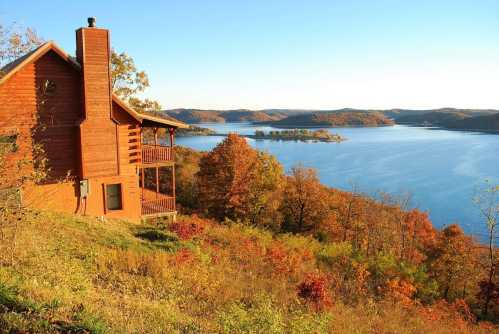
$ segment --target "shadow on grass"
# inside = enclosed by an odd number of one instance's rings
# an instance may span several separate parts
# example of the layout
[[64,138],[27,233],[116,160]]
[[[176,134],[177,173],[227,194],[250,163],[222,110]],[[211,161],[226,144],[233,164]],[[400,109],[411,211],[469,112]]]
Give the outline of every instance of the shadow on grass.
[[18,292],[15,288],[7,286],[0,282],[0,333],[71,333],[75,334],[80,333],[101,334],[107,332],[107,327],[105,323],[93,315],[83,310],[83,306],[74,312],[71,321],[60,320],[54,319],[54,311],[60,307],[60,302],[56,300],[47,304],[40,304],[20,298]]
[[160,249],[169,252],[175,252],[183,246],[177,235],[175,233],[161,229],[152,227],[139,227],[134,234],[134,235],[142,240],[149,241],[148,246],[155,249]]

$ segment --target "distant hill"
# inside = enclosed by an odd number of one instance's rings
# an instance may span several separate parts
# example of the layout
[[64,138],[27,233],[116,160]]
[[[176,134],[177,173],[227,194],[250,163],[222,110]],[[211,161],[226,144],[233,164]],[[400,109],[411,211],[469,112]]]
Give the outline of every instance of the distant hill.
[[397,123],[402,124],[430,125],[438,126],[447,124],[451,122],[468,118],[474,117],[468,113],[460,112],[442,112],[434,111],[429,113],[421,114],[417,114],[402,116],[396,118]]
[[162,111],[167,115],[187,123],[195,123],[214,122],[218,123],[231,122],[257,122],[278,120],[286,117],[286,114],[276,111],[268,112],[240,109],[242,110],[210,110],[188,109],[173,109]]
[[488,115],[470,117],[458,120],[444,124],[445,127],[453,129],[466,130],[494,131],[499,131],[499,113]]
[[305,114],[290,116],[278,121],[267,122],[268,125],[279,127],[367,127],[388,126],[394,124],[393,120],[388,118],[380,112],[354,111],[333,111],[331,112],[310,112]]
[[219,116],[219,111],[206,110],[184,109],[178,109],[174,110],[166,110],[161,112],[175,118],[181,121],[192,124],[193,123],[197,123],[210,122],[221,123],[226,122],[224,118]]
[[279,127],[342,127],[346,126],[359,127],[381,126],[392,125],[394,122],[398,124],[429,125],[458,129],[494,130],[499,131],[499,126],[496,125],[494,115],[499,114],[499,110],[489,109],[468,109],[446,108],[421,110],[411,109],[361,109],[346,108],[334,110],[290,109],[272,109],[252,110],[244,109],[224,110],[176,109],[165,110],[160,113],[191,124],[211,122],[217,123],[232,122],[251,122]]
[[[446,108],[442,108],[438,109],[417,110],[403,109],[397,109],[385,110],[381,111],[387,116],[396,119],[397,121],[408,116],[415,116],[430,117],[434,117],[431,115],[442,115],[441,117],[445,118],[447,114],[451,118],[453,117],[449,115],[455,115],[458,119],[461,115],[473,117],[474,116],[490,115],[492,114],[499,113],[499,110],[491,109],[468,109]],[[419,121],[420,119],[414,117],[414,121]],[[413,121],[413,119],[407,118],[408,121]]]
[[451,129],[470,130],[493,131],[499,131],[499,112],[495,110],[482,110],[452,109],[448,109],[444,111],[434,111],[426,113],[402,116],[395,118],[396,122],[400,124],[427,125],[438,126]]

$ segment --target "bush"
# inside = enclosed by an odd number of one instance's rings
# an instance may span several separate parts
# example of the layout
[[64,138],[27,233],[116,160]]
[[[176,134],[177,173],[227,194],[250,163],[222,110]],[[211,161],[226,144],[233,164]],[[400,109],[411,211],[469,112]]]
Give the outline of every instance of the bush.
[[139,231],[136,235],[136,236],[142,239],[146,239],[146,240],[154,242],[154,241],[167,242],[173,242],[178,241],[178,237],[175,235],[167,231],[165,231],[154,229],[147,229]]
[[0,283],[0,312],[13,312],[20,313],[30,311],[31,305],[22,301],[17,297],[17,293],[13,288],[5,286],[4,284]]
[[329,292],[328,285],[328,279],[326,275],[318,273],[313,273],[307,275],[304,281],[299,284],[297,288],[298,292],[298,296],[304,300],[308,303],[312,305],[315,310],[322,310],[331,306],[332,302]]
[[189,219],[180,219],[176,222],[169,225],[169,230],[175,233],[179,238],[183,240],[187,240],[192,238],[198,235],[203,232],[204,228],[205,228],[206,222],[201,219],[194,216],[193,218]]

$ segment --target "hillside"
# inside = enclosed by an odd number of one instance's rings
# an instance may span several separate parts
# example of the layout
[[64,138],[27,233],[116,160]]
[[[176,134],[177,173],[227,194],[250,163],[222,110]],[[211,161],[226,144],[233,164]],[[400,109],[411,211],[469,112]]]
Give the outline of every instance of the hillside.
[[232,122],[250,122],[271,121],[280,119],[286,117],[278,112],[270,113],[266,113],[262,111],[240,110],[226,110],[222,111],[212,110],[182,109],[176,109],[172,110],[166,110],[162,112],[170,116],[187,123],[194,123],[213,122],[217,123]]
[[[345,108],[334,110],[290,109],[273,109],[251,110],[244,109],[232,110],[212,110],[190,109],[174,109],[161,111],[162,113],[191,124],[195,123],[212,122],[218,123],[229,122],[266,122],[280,121],[290,128],[295,124],[311,124],[309,126],[316,126],[317,121],[308,119],[314,117],[310,115],[331,115],[340,113],[367,114],[383,115],[387,118],[392,119],[397,123],[404,124],[419,124],[436,122],[441,119],[456,117],[475,116],[484,116],[499,113],[499,110],[487,109],[465,109],[447,108],[422,110],[404,109],[359,109]],[[346,123],[359,124],[354,126],[377,126],[375,125],[364,125],[364,121],[371,124],[378,124],[379,120],[367,120],[361,121],[350,119]],[[338,125],[325,125],[332,123],[324,120],[318,121],[326,126],[340,126]],[[332,122],[345,125],[346,122],[338,119]]]
[[459,111],[447,111],[431,112],[422,114],[402,116],[396,118],[396,122],[400,124],[428,125],[439,126],[446,128],[464,130],[498,131],[499,131],[499,113],[481,112],[471,112],[464,110]]
[[471,109],[449,108],[441,108],[437,109],[400,109],[378,110],[388,117],[392,118],[398,122],[400,118],[408,116],[420,116],[434,114],[459,114],[471,116],[475,116],[488,115],[492,114],[499,113],[499,110],[491,109]]
[[464,119],[472,117],[469,113],[459,112],[435,112],[437,111],[428,113],[412,115],[402,116],[396,118],[396,122],[400,124],[410,124],[423,125],[423,124],[436,126],[448,124],[455,121]]
[[495,131],[493,132],[499,131],[499,114],[495,114],[491,115],[477,116],[458,120],[444,124],[447,128],[463,130],[472,130],[491,131]]
[[[317,333],[498,333],[497,326],[484,320],[497,321],[499,312],[499,300],[496,293],[484,305],[483,284],[487,277],[487,253],[456,225],[450,225],[441,230],[435,230],[426,212],[406,208],[404,199],[384,195],[376,199],[362,194],[342,191],[322,185],[314,170],[298,166],[286,174],[276,158],[252,148],[244,138],[232,134],[210,152],[200,152],[176,146],[176,182],[178,210],[183,213],[174,223],[158,218],[142,223],[34,211],[15,205],[4,205],[0,211],[0,333]],[[18,196],[8,196],[15,202]],[[162,172],[162,179],[170,176]]]
[[281,120],[266,123],[275,127],[372,127],[394,125],[393,121],[389,119],[381,113],[377,112],[351,111],[339,111],[337,112],[314,112],[300,115],[290,116]]
[[[6,237],[0,244],[0,333],[331,333],[491,333],[494,329],[489,324],[475,325],[464,320],[460,314],[437,305],[428,310],[418,306],[409,308],[397,302],[346,304],[336,297],[323,309],[312,306],[296,294],[305,289],[307,280],[318,283],[320,301],[321,278],[315,274],[317,269],[338,261],[349,249],[342,247],[325,247],[313,238],[287,235],[275,237],[266,231],[239,225],[224,226],[194,217],[181,217],[175,225],[137,225],[122,221],[93,219],[46,213],[31,214],[30,220],[16,228],[16,241]],[[10,236],[11,230],[3,228],[4,236]]]

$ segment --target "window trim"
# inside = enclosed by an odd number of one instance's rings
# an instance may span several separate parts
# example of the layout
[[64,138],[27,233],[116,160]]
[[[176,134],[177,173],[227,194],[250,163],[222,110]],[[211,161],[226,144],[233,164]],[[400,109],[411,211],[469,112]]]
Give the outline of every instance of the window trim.
[[[112,212],[123,211],[125,207],[124,198],[124,188],[123,183],[119,182],[115,183],[115,182],[111,183],[103,183],[104,211],[105,214]],[[109,209],[108,207],[107,186],[111,186],[109,185],[119,185],[120,187],[120,202],[121,206],[120,209]]]

